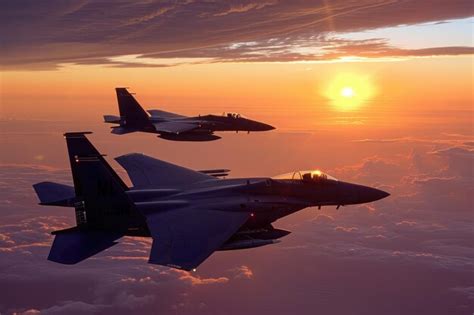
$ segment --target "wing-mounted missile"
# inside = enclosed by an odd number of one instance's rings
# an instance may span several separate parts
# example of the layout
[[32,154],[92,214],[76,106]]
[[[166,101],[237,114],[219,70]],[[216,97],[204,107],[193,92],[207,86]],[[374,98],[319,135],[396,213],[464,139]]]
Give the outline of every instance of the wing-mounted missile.
[[231,250],[244,249],[265,246],[281,242],[279,239],[291,233],[292,232],[280,229],[276,229],[269,225],[268,227],[261,229],[244,230],[240,231],[219,248],[219,250]]
[[243,240],[238,240],[226,243],[220,248],[218,249],[219,251],[245,249],[259,247],[273,244],[278,243],[281,241],[279,240],[271,240],[251,239],[241,239]]
[[229,175],[230,171],[229,169],[210,169],[206,170],[199,170],[199,172],[216,177],[224,177]]
[[166,140],[179,141],[213,141],[222,138],[218,136],[213,134],[199,133],[185,133],[177,134],[167,133],[163,133],[158,136],[158,137]]

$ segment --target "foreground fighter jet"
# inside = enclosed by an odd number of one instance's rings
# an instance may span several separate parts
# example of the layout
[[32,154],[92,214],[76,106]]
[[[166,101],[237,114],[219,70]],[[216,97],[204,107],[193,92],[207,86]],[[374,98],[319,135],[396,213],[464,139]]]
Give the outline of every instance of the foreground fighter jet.
[[290,232],[273,227],[272,222],[307,207],[338,206],[372,202],[388,196],[386,192],[373,188],[340,181],[320,171],[298,171],[271,178],[266,177],[250,178],[221,179],[229,170],[212,170],[196,171],[136,153],[120,156],[115,159],[127,172],[134,186],[128,188],[85,136],[86,132],[65,133],[74,187],[50,182],[41,182],[33,186],[42,205],[74,207],[77,226],[52,232],[55,237],[48,259],[62,264],[75,264],[112,246],[123,236],[153,237],[149,262],[155,264],[188,270],[196,268],[216,250],[230,250],[257,247],[275,243]]
[[160,110],[151,110],[145,111],[131,94],[124,88],[116,88],[117,97],[119,108],[120,116],[108,115],[104,115],[104,121],[107,123],[118,124],[119,126],[112,127],[112,133],[119,135],[134,132],[138,132],[158,133],[160,138],[177,141],[210,141],[220,139],[220,137],[214,134],[215,131],[266,131],[274,129],[274,127],[266,124],[245,118],[238,114],[232,113],[223,114],[222,116],[216,115],[207,115],[192,117],[188,117]]

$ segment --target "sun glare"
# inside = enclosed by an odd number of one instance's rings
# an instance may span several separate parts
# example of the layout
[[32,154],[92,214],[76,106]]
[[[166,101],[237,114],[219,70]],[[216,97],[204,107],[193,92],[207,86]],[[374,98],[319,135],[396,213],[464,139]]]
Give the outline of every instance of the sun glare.
[[344,97],[348,98],[353,97],[355,93],[354,94],[354,90],[350,87],[344,87],[341,91],[341,95]]
[[324,94],[330,101],[336,110],[343,111],[349,111],[356,110],[367,103],[373,97],[375,89],[369,77],[360,75],[346,73],[338,75],[331,80],[330,79],[327,86],[325,89]]

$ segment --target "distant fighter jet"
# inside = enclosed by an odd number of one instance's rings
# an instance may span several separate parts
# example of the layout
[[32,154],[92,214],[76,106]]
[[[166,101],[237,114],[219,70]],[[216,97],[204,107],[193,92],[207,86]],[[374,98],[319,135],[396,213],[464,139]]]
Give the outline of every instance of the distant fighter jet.
[[71,167],[74,187],[52,182],[41,182],[33,186],[40,200],[40,205],[74,207],[77,226],[52,232],[55,237],[48,259],[63,264],[75,264],[116,244],[118,239],[124,236],[153,237],[149,263],[187,270],[192,270],[198,266],[216,250],[231,250],[257,247],[275,243],[290,232],[273,227],[272,223],[281,218],[308,207],[339,206],[372,202],[389,196],[386,192],[373,188],[340,181],[318,170],[298,171],[270,178],[266,177],[226,179],[221,178],[229,173],[229,169],[196,171],[136,153],[120,156],[115,159],[127,172],[133,184],[129,189],[86,137],[87,132],[65,133]]
[[116,88],[116,92],[118,101],[120,116],[108,115],[104,115],[104,120],[106,123],[119,124],[119,126],[112,127],[112,133],[120,135],[133,132],[139,132],[158,133],[160,138],[177,141],[210,141],[220,139],[214,132],[219,131],[266,131],[276,129],[272,126],[245,118],[238,114],[234,113],[224,113],[222,116],[218,115],[201,115],[193,117],[189,117],[156,109],[145,111],[131,94],[124,88]]

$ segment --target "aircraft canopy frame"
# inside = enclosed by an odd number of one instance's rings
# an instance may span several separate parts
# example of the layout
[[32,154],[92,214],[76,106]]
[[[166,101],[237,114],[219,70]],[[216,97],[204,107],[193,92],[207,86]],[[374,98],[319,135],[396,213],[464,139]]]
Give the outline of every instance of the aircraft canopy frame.
[[302,170],[286,173],[272,177],[272,179],[283,180],[299,180],[308,182],[312,181],[316,182],[317,181],[322,181],[329,180],[338,181],[338,179],[328,174],[321,171],[321,170],[316,169],[314,170]]

